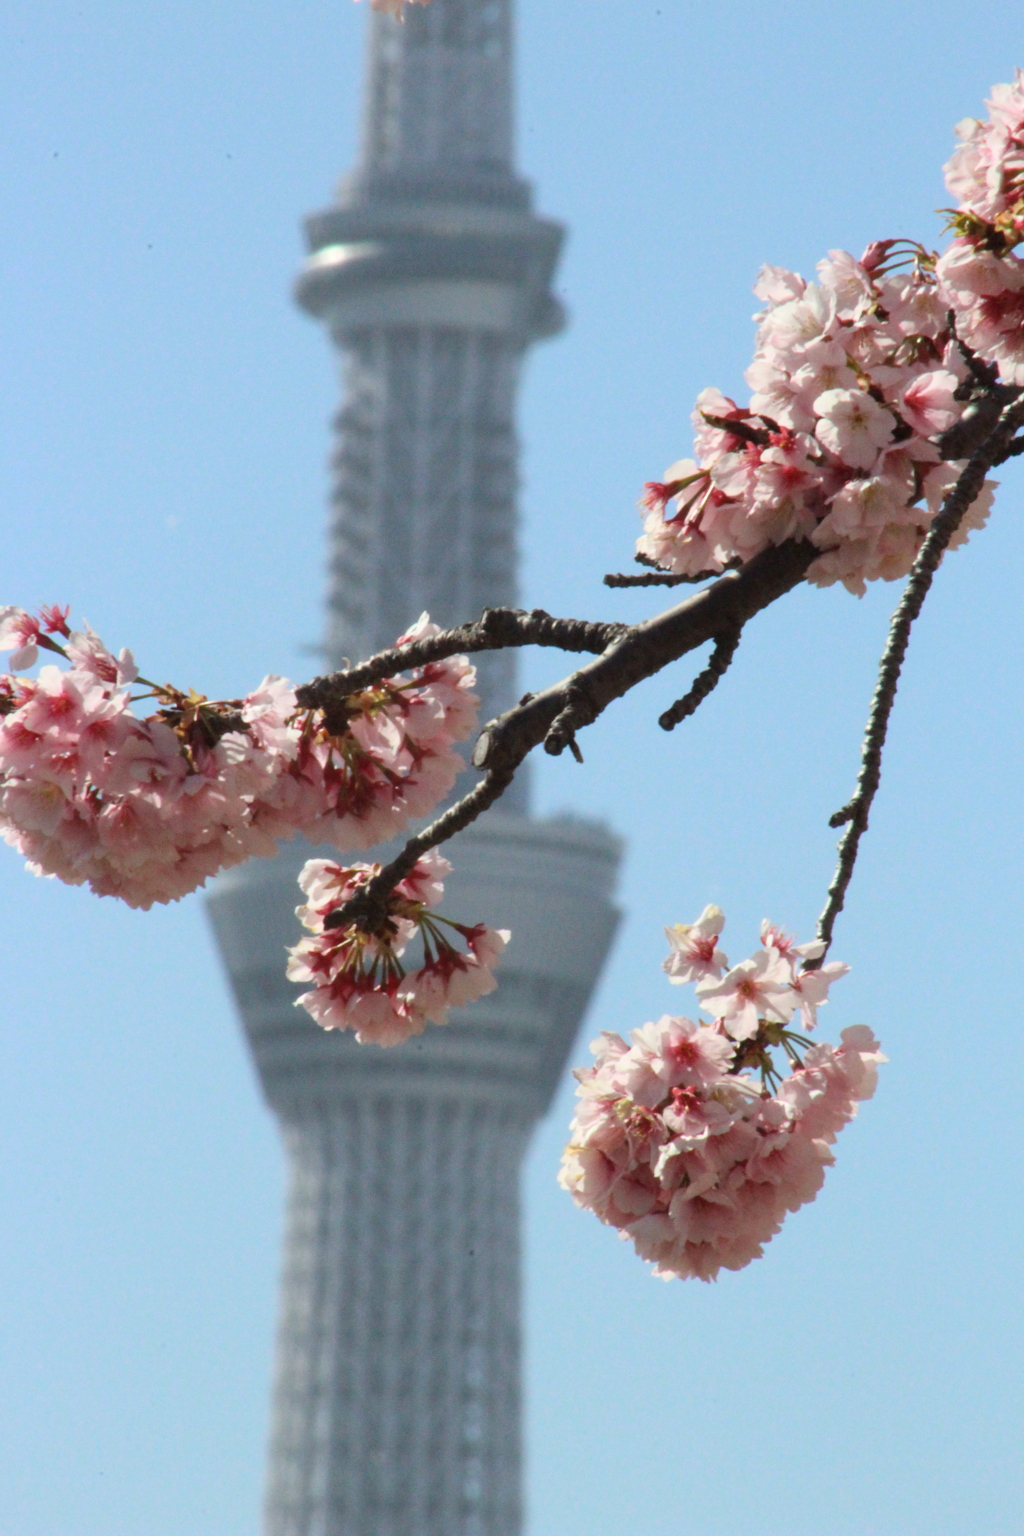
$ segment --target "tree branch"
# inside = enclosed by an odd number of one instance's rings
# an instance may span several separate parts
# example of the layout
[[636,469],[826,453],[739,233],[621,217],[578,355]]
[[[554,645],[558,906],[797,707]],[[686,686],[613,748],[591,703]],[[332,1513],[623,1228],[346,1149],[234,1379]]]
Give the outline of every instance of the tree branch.
[[[526,755],[541,743],[552,756],[569,749],[582,761],[576,736],[611,704],[641,682],[710,640],[716,644],[711,658],[686,695],[662,715],[659,722],[667,731],[691,714],[710,693],[732,661],[745,622],[800,583],[819,552],[809,541],[790,541],[769,548],[674,607],[635,626],[554,618],[542,610],[486,609],[478,621],[384,651],[357,666],[313,681],[296,692],[301,707],[323,709],[330,724],[330,710],[351,695],[391,675],[455,655],[533,644],[593,654],[594,659],[537,695],[529,695],[481,730],[471,760],[485,775],[469,793],[408,842],[394,861],[332,917],[336,926],[352,921],[371,930],[383,920],[390,891],[424,853],[469,825],[505,791]],[[984,434],[928,531],[891,624],[864,740],[861,769],[853,798],[830,823],[849,826],[840,842],[838,864],[817,928],[827,948],[852,875],[860,842],[880,780],[882,750],[911,628],[920,611],[941,558],[992,466],[1020,450],[1013,437],[1024,421],[1022,392],[995,385],[1000,407],[993,427]],[[972,438],[992,411],[979,408]]]
[[1024,451],[1024,438],[1020,438],[1009,444],[993,461],[993,467],[1000,465],[1012,458],[1021,455]]
[[468,826],[496,801],[513,780],[513,769],[488,772],[465,796],[419,833],[408,841],[400,853],[348,902],[327,916],[324,921],[324,928],[340,927],[352,922],[371,933],[379,927],[386,913],[386,902],[394,886],[408,874],[421,856]]
[[693,574],[677,574],[661,570],[655,570],[639,575],[616,573],[605,574],[603,584],[610,588],[665,586],[668,587],[686,584],[697,584],[711,579],[731,570],[738,569],[742,563],[738,559],[729,562],[719,571],[709,570]]
[[[747,620],[797,585],[819,552],[807,541],[789,541],[761,552],[738,571],[728,574],[681,604],[627,629],[596,659],[484,727],[473,754],[474,765],[487,769],[509,763],[517,767],[530,750],[544,740],[554,723],[582,689],[586,691],[592,720],[637,684],[727,630],[741,628]],[[550,749],[555,755],[563,747],[553,742]]]
[[296,690],[297,701],[302,708],[330,711],[331,706],[385,678],[411,668],[420,667],[455,655],[531,645],[599,654],[628,629],[627,625],[555,618],[541,610],[485,609],[477,621],[440,632],[434,636],[389,648],[351,668],[316,678]]
[[689,691],[659,717],[659,726],[666,731],[671,731],[678,724],[695,712],[704,699],[712,692],[732,662],[741,637],[741,629],[735,629],[724,633],[717,638],[714,649],[707,665],[695,680]]
[[[593,640],[601,629],[612,636],[600,655],[557,684],[525,699],[482,729],[473,752],[473,765],[487,774],[461,801],[407,843],[401,854],[333,917],[337,926],[354,920],[370,931],[384,919],[389,892],[420,856],[472,823],[508,787],[525,756],[541,743],[554,755],[575,744],[575,732],[598,717],[609,704],[674,661],[711,640],[739,631],[748,620],[801,582],[819,551],[807,541],[789,541],[761,552],[739,570],[727,574],[681,604],[635,626],[579,625]],[[478,634],[478,626],[469,626],[382,653],[361,666],[316,682],[299,692],[305,707],[318,707],[319,699],[335,700],[401,668],[456,654],[455,635]],[[519,643],[532,643],[524,635],[532,615],[512,615]],[[484,635],[474,649],[496,648]],[[573,625],[576,621],[547,620],[553,625]]]
[[[959,525],[981,489],[988,470],[1001,459],[1024,420],[1024,401],[1016,398],[1004,404],[994,430],[973,453],[932,524],[915,561],[902,596],[892,619],[869,712],[862,749],[861,766],[853,798],[829,820],[832,827],[849,824],[838,846],[838,862],[816,933],[829,949],[835,922],[843,906],[856,861],[861,837],[867,829],[872,802],[880,784],[882,752],[912,625],[919,615],[943,555]],[[809,969],[817,968],[824,961],[824,955],[808,964]]]

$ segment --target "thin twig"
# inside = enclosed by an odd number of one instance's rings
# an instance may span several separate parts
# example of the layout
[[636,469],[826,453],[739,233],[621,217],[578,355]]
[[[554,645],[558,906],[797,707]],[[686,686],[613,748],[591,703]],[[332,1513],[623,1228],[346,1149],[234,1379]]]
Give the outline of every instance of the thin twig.
[[730,419],[717,416],[701,410],[701,416],[708,425],[728,433],[740,440],[746,441],[754,445],[766,447],[771,443],[770,432],[766,427],[755,428],[748,419]]
[[1011,444],[997,457],[993,461],[993,468],[1005,462],[1011,458],[1021,455],[1024,451],[1024,438],[1019,438]]
[[700,573],[695,576],[658,571],[635,575],[627,573],[608,573],[603,578],[603,583],[606,587],[613,588],[671,587],[698,582],[716,573]]
[[578,730],[592,723],[601,711],[584,679],[575,677],[566,686],[566,703],[549,728],[544,739],[544,749],[551,755],[560,755],[567,747],[578,762],[583,762],[582,754],[575,738]]
[[606,574],[603,579],[603,584],[610,588],[646,587],[657,586],[669,587],[686,584],[697,584],[714,578],[731,570],[738,569],[742,563],[738,558],[722,566],[720,570],[708,570],[692,574],[678,574],[658,570],[640,575],[617,573]]
[[985,391],[990,391],[999,379],[999,369],[996,363],[983,361],[959,335],[956,324],[956,315],[954,309],[948,309],[946,316],[947,325],[959,353],[969,371],[972,381],[982,387]]
[[[902,596],[893,615],[868,716],[856,789],[850,801],[829,820],[832,827],[847,825],[839,844],[837,866],[817,928],[817,937],[824,942],[826,954],[854,870],[861,837],[867,829],[872,802],[879,787],[883,746],[913,623],[919,615],[943,555],[962,520],[979,493],[987,473],[1024,421],[1024,401],[1018,400],[1005,406],[995,429],[976,450],[948,494],[919,551]],[[825,954],[808,964],[809,970],[821,965]]]
[[697,677],[688,692],[660,716],[658,723],[663,730],[669,731],[695,712],[704,699],[712,692],[731,663],[738,647],[741,635],[741,627],[726,632],[717,637],[713,651],[707,665]]
[[[425,830],[409,840],[398,857],[334,916],[334,924],[356,922],[370,930],[382,920],[389,892],[422,854],[472,823],[507,788],[526,755],[543,741],[552,753],[572,748],[577,730],[642,681],[702,645],[733,631],[800,583],[819,551],[807,541],[790,541],[763,551],[738,571],[731,572],[669,610],[635,626],[608,626],[616,635],[601,655],[558,683],[535,695],[527,694],[517,705],[483,727],[472,753],[473,766],[486,771],[486,778]],[[353,677],[361,686],[394,672],[396,651],[382,653],[361,667],[319,682],[329,684],[328,699],[339,685],[351,690]],[[441,655],[456,653],[449,641],[456,631],[416,644],[416,665],[435,659],[432,648],[442,642]],[[398,648],[399,665],[410,665],[409,648]]]
[[585,653],[600,654],[629,627],[621,623],[554,618],[543,610],[485,609],[477,621],[440,632],[436,635],[389,648],[355,666],[313,680],[295,691],[300,707],[326,710],[353,694],[399,672],[462,654],[532,645]]
[[462,798],[406,843],[401,852],[358,892],[356,896],[327,916],[324,921],[324,928],[340,927],[352,923],[367,932],[377,931],[386,916],[388,898],[395,885],[407,875],[421,856],[468,826],[496,801],[512,781],[516,769],[505,767],[488,773]]
[[[597,718],[611,703],[676,660],[730,630],[734,630],[797,585],[819,552],[810,542],[793,540],[764,550],[736,572],[729,573],[676,606],[625,630],[603,653],[571,675],[485,726],[473,752],[476,766],[492,768],[507,755],[517,761],[547,737],[551,728],[568,707],[579,724],[583,724],[581,696],[590,720]],[[545,745],[555,754],[569,744],[556,739]]]

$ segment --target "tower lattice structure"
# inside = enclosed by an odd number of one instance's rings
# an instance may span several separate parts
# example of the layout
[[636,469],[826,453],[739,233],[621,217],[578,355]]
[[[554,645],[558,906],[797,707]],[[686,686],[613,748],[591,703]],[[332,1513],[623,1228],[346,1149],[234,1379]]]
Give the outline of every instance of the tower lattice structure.
[[[548,1105],[603,963],[618,918],[611,900],[620,846],[603,827],[575,820],[530,818],[526,782],[454,842],[445,911],[513,930],[495,993],[402,1047],[386,1051],[316,1028],[283,975],[283,947],[297,937],[295,876],[310,850],[292,847],[221,876],[209,908],[266,1098],[280,1121],[290,1172],[266,1505],[266,1536],[517,1536],[521,1526],[519,1175],[531,1130]],[[531,189],[513,170],[511,0],[435,0],[408,8],[406,21],[372,15],[361,158],[333,205],[307,219],[310,254],[297,284],[299,304],[327,325],[343,361],[343,400],[335,425],[326,654],[334,665],[389,645],[423,609],[444,625],[517,600],[516,389],[525,348],[565,323],[550,283],[564,231],[532,211]],[[479,660],[483,720],[509,707],[518,695],[514,652]]]

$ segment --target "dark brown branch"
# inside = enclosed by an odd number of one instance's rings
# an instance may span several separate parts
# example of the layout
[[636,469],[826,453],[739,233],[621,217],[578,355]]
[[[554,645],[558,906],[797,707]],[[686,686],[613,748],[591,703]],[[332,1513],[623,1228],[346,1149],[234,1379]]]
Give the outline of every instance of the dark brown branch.
[[603,584],[610,588],[663,586],[668,587],[686,584],[697,584],[714,578],[726,572],[739,568],[742,562],[737,559],[727,563],[720,571],[709,570],[693,574],[685,575],[656,570],[640,575],[617,573],[606,574],[603,579]]
[[764,427],[758,428],[753,426],[749,419],[729,419],[710,414],[702,410],[701,415],[704,421],[714,428],[722,430],[741,440],[746,441],[754,445],[767,447],[771,440],[769,430]]
[[735,629],[722,634],[716,640],[714,649],[707,665],[695,680],[689,691],[659,717],[659,726],[666,731],[671,731],[675,726],[694,713],[699,706],[714,689],[732,662],[741,637],[741,629]]
[[575,739],[576,731],[594,722],[601,708],[597,703],[585,679],[578,676],[569,680],[565,689],[566,703],[544,736],[544,750],[551,755],[559,755],[568,747],[577,761],[582,762],[582,755]]
[[936,440],[942,457],[946,461],[968,458],[986,445],[997,427],[1006,399],[991,391],[971,399],[959,420]]
[[961,338],[957,330],[955,310],[949,309],[946,315],[947,324],[959,353],[970,373],[970,381],[965,380],[959,388],[969,391],[959,398],[970,398],[969,392],[971,383],[978,385],[985,391],[991,391],[999,379],[999,369],[996,363],[982,360]]
[[353,667],[314,680],[295,691],[300,707],[329,710],[332,705],[396,673],[455,655],[530,645],[555,648],[567,651],[600,654],[628,628],[622,624],[554,618],[543,610],[485,609],[478,621],[444,631],[432,637],[389,648]]
[[[958,350],[969,371],[969,376],[962,381],[954,393],[954,399],[967,404],[959,420],[936,439],[942,457],[945,461],[968,458],[985,445],[995,431],[1005,408],[1021,395],[1020,389],[1001,384],[997,365],[983,360],[962,340],[957,331],[955,314],[951,309],[947,314],[947,322]],[[1005,454],[992,460],[993,465],[1003,462]]]
[[609,588],[650,587],[658,586],[667,587],[694,583],[706,579],[715,573],[710,572],[700,573],[696,576],[684,575],[661,571],[654,571],[638,575],[626,573],[608,573],[603,578],[603,584]]
[[376,932],[385,917],[387,899],[395,885],[411,871],[418,858],[468,826],[496,801],[512,781],[515,769],[488,772],[465,796],[419,833],[408,841],[400,853],[353,898],[324,919],[324,928],[333,928],[352,923],[368,932]]
[[508,762],[518,763],[545,738],[554,723],[570,703],[570,690],[585,688],[596,718],[610,703],[650,676],[726,631],[742,627],[753,616],[797,585],[819,552],[805,541],[789,541],[761,552],[738,571],[729,573],[677,606],[624,631],[604,653],[562,681],[535,695],[527,704],[518,706],[484,728],[474,752],[475,765],[489,768]]
[[[388,893],[422,854],[470,824],[500,796],[529,752],[542,742],[555,754],[575,743],[575,732],[635,685],[710,640],[738,631],[749,619],[800,583],[818,552],[809,542],[790,541],[763,551],[740,570],[728,574],[668,611],[635,626],[606,626],[614,635],[601,656],[537,695],[531,695],[482,729],[473,751],[473,766],[486,771],[486,777],[465,797],[422,832],[408,841],[401,854],[354,898],[331,917],[334,927],[355,921],[371,932],[384,918]],[[443,642],[442,657],[457,651],[447,640],[460,631],[448,631],[447,635],[379,655],[361,667],[318,682],[329,684],[326,697],[335,698],[340,687],[364,686],[400,666],[421,665],[438,657],[431,649]],[[415,664],[408,656],[415,649]]]
[[1020,438],[1011,443],[998,457],[993,460],[993,468],[1014,457],[1024,454],[1024,438]]
[[[1024,400],[1004,405],[995,428],[974,453],[947,496],[922,545],[892,619],[871,704],[862,750],[861,768],[853,798],[830,819],[830,826],[848,826],[839,844],[837,866],[817,928],[817,937],[829,947],[837,916],[842,909],[857,857],[861,837],[868,827],[871,805],[879,787],[884,743],[913,623],[920,613],[945,550],[982,487],[987,472],[1005,451],[1024,420]],[[814,968],[823,962],[824,954],[807,967]]]

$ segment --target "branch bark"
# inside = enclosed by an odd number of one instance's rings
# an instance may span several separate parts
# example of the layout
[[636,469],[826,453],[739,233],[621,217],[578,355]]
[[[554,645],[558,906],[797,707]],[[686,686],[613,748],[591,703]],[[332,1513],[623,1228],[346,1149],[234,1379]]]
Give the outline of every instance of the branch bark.
[[740,569],[727,574],[681,604],[635,626],[587,624],[506,610],[486,612],[478,623],[386,651],[358,667],[314,682],[298,692],[301,705],[327,709],[350,693],[401,670],[461,652],[493,649],[509,644],[554,644],[566,649],[596,649],[599,639],[606,641],[596,659],[537,695],[530,696],[485,726],[477,740],[471,761],[487,775],[465,797],[407,843],[403,851],[334,916],[336,924],[355,922],[370,932],[384,918],[387,895],[421,855],[466,827],[508,787],[525,756],[541,743],[554,755],[575,744],[575,732],[598,717],[609,704],[690,651],[724,635],[738,632],[748,620],[800,583],[819,551],[807,541],[789,541],[762,552]]
[[713,691],[732,662],[741,637],[741,630],[733,630],[717,637],[714,649],[707,665],[697,677],[688,692],[659,717],[659,725],[664,731],[669,731],[693,714],[706,697]]
[[629,625],[556,618],[541,610],[485,609],[477,621],[446,630],[431,637],[391,647],[353,667],[315,679],[295,691],[299,707],[324,710],[330,724],[330,709],[345,698],[399,672],[457,655],[532,645],[551,647],[570,652],[599,654],[629,629]]
[[[296,691],[300,707],[321,709],[330,728],[332,711],[348,697],[396,673],[453,656],[533,644],[593,655],[594,659],[537,695],[529,695],[481,730],[471,760],[485,775],[468,794],[407,842],[401,853],[331,919],[337,925],[352,922],[372,931],[384,917],[389,892],[423,854],[469,825],[507,789],[524,758],[541,743],[552,756],[569,749],[582,761],[576,735],[635,686],[709,641],[715,641],[713,656],[685,696],[660,717],[666,730],[696,710],[729,665],[745,623],[800,583],[820,551],[808,541],[791,541],[769,548],[666,612],[634,625],[555,618],[541,610],[486,609],[478,621],[382,651],[362,664],[315,680]],[[890,627],[862,749],[862,766],[853,798],[832,820],[832,825],[850,824],[839,845],[838,864],[817,929],[827,948],[850,881],[860,843],[880,780],[882,750],[911,628],[920,611],[941,558],[989,470],[1020,450],[1013,436],[1024,423],[1022,392],[996,384],[975,398],[967,432],[942,444],[943,458],[963,457],[965,438],[970,442],[970,458],[926,536]]]
[[810,970],[822,964],[832,939],[836,919],[842,909],[858,855],[860,841],[869,824],[870,809],[880,784],[882,753],[911,629],[923,606],[941,559],[964,516],[981,490],[987,472],[1011,453],[1014,435],[1024,421],[1024,400],[1018,399],[1019,391],[1013,391],[1009,404],[1005,399],[995,427],[972,455],[931,526],[916,559],[891,623],[869,712],[862,749],[861,766],[853,798],[829,820],[832,827],[849,824],[839,844],[837,866],[817,928],[817,937],[825,943],[825,953],[807,966]]

